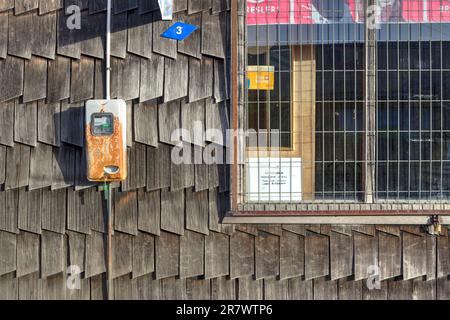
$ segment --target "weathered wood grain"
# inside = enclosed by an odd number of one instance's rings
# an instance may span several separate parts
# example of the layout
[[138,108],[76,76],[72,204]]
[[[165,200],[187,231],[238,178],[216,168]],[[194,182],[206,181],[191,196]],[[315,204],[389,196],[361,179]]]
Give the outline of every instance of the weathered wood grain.
[[147,148],[147,191],[152,191],[170,187],[171,183],[171,169],[169,165],[166,165],[170,162],[171,156],[171,150],[169,146],[162,144],[160,144],[158,148],[154,148],[150,147]]
[[297,278],[289,279],[289,298],[292,300],[312,300],[313,298],[313,280],[303,280],[302,278],[298,277]]
[[337,281],[335,280],[328,280],[324,277],[314,279],[314,300],[337,300]]
[[407,280],[419,277],[427,274],[427,255],[423,253],[427,251],[426,237],[422,236],[417,236],[403,231],[402,238],[402,257],[403,263],[402,265],[403,279]]
[[186,298],[189,300],[210,300],[211,294],[211,285],[209,280],[206,280],[191,278],[186,280]]
[[185,218],[185,194],[184,190],[177,191],[173,192],[163,189],[161,192],[161,229],[167,231],[172,232],[176,234],[182,235],[184,234]]
[[66,230],[66,217],[67,199],[67,195],[66,190],[62,190],[50,191],[44,189],[42,196],[42,207],[41,211],[42,219],[42,229],[55,232],[57,233],[64,234]]
[[119,192],[114,189],[114,222],[115,222],[114,226],[116,230],[133,235],[137,235],[138,229],[137,223],[138,213],[137,191],[129,192]]
[[354,276],[356,281],[368,278],[369,274],[369,266],[378,266],[378,242],[376,237],[365,235],[358,233],[354,233]]
[[37,143],[35,147],[31,149],[30,168],[29,186],[29,190],[42,189],[40,188],[50,187],[52,184],[52,172],[53,150],[52,146],[42,143]]
[[154,236],[148,234],[143,232],[139,232],[137,236],[133,237],[133,253],[132,276],[134,279],[143,276],[147,275],[155,271],[155,264],[154,260],[155,256],[155,243]]
[[255,239],[252,235],[245,233],[237,231],[230,238],[230,278],[237,278],[254,275],[255,271]]
[[129,274],[133,271],[133,237],[127,234],[119,232],[115,232],[113,238],[112,263],[112,277],[117,278]]
[[[14,124],[15,104],[14,100],[9,102],[0,104],[0,144],[12,147],[14,146]],[[1,65],[1,59],[0,62]]]
[[0,299],[5,300],[17,300],[18,298],[18,281],[17,277],[15,277],[14,273],[10,273],[0,277]]
[[226,13],[223,12],[216,15],[211,15],[206,12],[202,12],[202,54],[204,54],[224,59],[225,57],[226,36],[227,30],[227,24]]
[[25,70],[23,100],[24,103],[29,102],[41,99],[46,98],[47,88],[47,60],[36,56],[33,56],[31,60],[25,61]]
[[18,225],[19,229],[24,230],[35,233],[40,234],[42,230],[41,228],[42,220],[42,201],[43,199],[42,194],[43,190],[41,189],[36,190],[27,192],[25,188],[21,188],[19,192],[18,220]]
[[383,280],[395,277],[401,275],[401,240],[399,237],[390,235],[379,231],[378,236],[379,258],[380,275],[380,279]]
[[49,231],[43,231],[41,239],[41,276],[45,278],[65,271],[66,260],[64,249],[64,242],[63,244],[64,237],[63,235]]
[[280,240],[280,279],[287,279],[296,277],[304,275],[304,255],[305,251],[304,237],[298,235],[287,231],[283,231]]
[[353,240],[351,236],[344,235],[340,233],[331,232],[330,237],[330,248],[331,270],[330,274],[332,280],[340,279],[352,275],[353,271]]
[[52,190],[56,190],[75,185],[75,156],[76,156],[74,148],[71,146],[63,143],[59,148],[53,150],[52,173]]
[[199,233],[191,231],[185,231],[185,235],[180,238],[180,278],[189,278],[197,276],[202,276],[205,270],[204,265],[205,261],[204,256],[205,236]]
[[[42,14],[33,16],[33,23],[34,27],[33,31],[32,44],[31,48],[32,54],[46,58],[51,59],[55,59],[56,47],[57,41],[57,16],[56,12],[51,12],[53,13]],[[40,6],[39,10],[49,10],[49,7],[45,8],[45,6]],[[52,2],[56,2],[51,0],[49,1],[42,1],[40,2],[44,2],[48,5]]]
[[138,190],[138,229],[155,235],[160,235],[161,211],[161,193],[159,190],[151,192],[146,192],[143,190]]
[[5,185],[6,190],[24,187],[28,185],[29,177],[29,168],[30,164],[31,148],[28,146],[19,144],[12,148],[7,148],[6,172]]
[[18,212],[19,190],[17,189],[14,190],[8,190],[0,193],[0,199],[5,201],[0,206],[0,230],[1,230],[13,233],[19,233],[18,226]]
[[27,103],[28,104],[20,103],[16,103],[15,108],[14,133],[14,141],[20,143],[24,144],[35,147],[37,143],[37,102]]
[[[148,146],[158,147],[158,107],[156,103],[141,103],[133,105],[134,115],[134,140],[143,144],[150,145]],[[142,98],[142,91],[141,96]]]
[[[32,45],[33,33],[29,31],[33,29],[34,25],[33,24],[34,20],[33,17],[37,13],[29,13],[18,15],[14,15],[11,10],[9,13],[9,20],[8,29],[9,33],[8,50],[8,54],[26,59],[30,59],[32,52]],[[15,9],[18,10],[17,6]]]
[[50,103],[58,102],[62,100],[70,98],[70,74],[71,66],[70,59],[62,56],[57,55],[55,60],[48,61],[48,82],[47,101]]
[[271,277],[278,276],[280,271],[279,259],[280,255],[280,240],[278,236],[273,235],[263,232],[259,232],[257,237],[255,239],[255,273],[256,279],[270,278]]
[[162,231],[160,236],[156,238],[155,246],[156,250],[155,261],[156,262],[155,269],[155,273],[156,279],[162,279],[179,275],[179,266],[180,244],[180,237],[174,234]]
[[237,295],[237,300],[262,300],[264,295],[264,280],[255,280],[250,276],[246,277],[241,277],[237,279],[238,290]]
[[17,254],[16,252],[17,246],[17,242],[16,235],[8,232],[0,231],[0,276],[3,276],[16,270],[17,266],[17,262],[16,258]]
[[307,232],[305,239],[305,279],[308,280],[318,278],[329,275],[330,270],[329,265],[329,238],[318,234]]
[[224,234],[214,232],[210,232],[210,234],[206,237],[205,248],[205,278],[208,279],[229,275],[229,252],[230,244],[229,237]]
[[237,296],[236,295],[236,281],[238,280],[229,280],[225,277],[220,277],[211,280],[211,300],[236,300]]
[[186,229],[198,232],[207,235],[209,234],[209,206],[208,193],[207,191],[195,192],[191,189],[186,189]]
[[164,91],[164,102],[168,102],[182,98],[188,96],[188,88],[189,58],[184,55],[180,54],[177,56],[177,60],[165,59],[165,68]]
[[95,60],[91,58],[86,56],[82,56],[79,60],[71,60],[71,83],[70,102],[73,103],[87,100],[93,98],[94,94],[94,80]]
[[264,299],[267,300],[287,300],[288,298],[288,280],[278,280],[274,278],[267,278],[269,279],[264,279]]
[[17,236],[17,271],[16,273],[17,277],[20,277],[34,273],[39,271],[39,265],[40,261],[39,256],[39,235],[23,231]]
[[96,232],[92,232],[92,234],[86,236],[86,247],[85,270],[85,277],[90,278],[101,274],[106,272],[106,259],[105,255],[106,245],[106,239],[103,234]]
[[37,112],[38,111],[37,119],[38,123],[38,141],[44,143],[58,147],[60,146],[61,114],[61,110],[60,103],[58,102],[50,104],[45,103],[44,100],[38,102]]
[[76,232],[68,231],[68,243],[69,259],[70,265],[79,267],[80,272],[85,272],[86,252],[87,247],[86,244],[86,235]]

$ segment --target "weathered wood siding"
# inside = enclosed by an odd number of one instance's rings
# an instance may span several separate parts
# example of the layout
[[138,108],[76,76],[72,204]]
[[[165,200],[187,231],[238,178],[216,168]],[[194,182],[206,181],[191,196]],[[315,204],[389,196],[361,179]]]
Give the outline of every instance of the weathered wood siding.
[[[230,3],[226,0],[175,0],[176,19],[196,24],[201,28],[182,44],[158,36],[170,23],[160,22],[157,1],[118,1],[114,3],[112,46],[112,97],[126,99],[129,117],[128,129],[129,179],[117,187],[114,193],[113,270],[115,299],[386,299],[450,299],[449,272],[449,247],[447,229],[441,237],[426,236],[417,228],[370,226],[225,226],[220,224],[220,218],[229,204],[229,185],[224,167],[215,165],[171,165],[170,158],[174,143],[171,130],[179,128],[192,129],[194,121],[199,121],[203,128],[228,129],[227,108],[229,104],[229,45]],[[105,1],[16,1],[0,1],[0,146],[0,299],[104,299],[106,232],[104,203],[98,189],[85,179],[83,115],[86,99],[104,97],[104,41]],[[64,8],[73,3],[82,3],[82,27],[80,31],[67,29]],[[78,266],[81,276],[80,290],[70,290],[65,287],[69,265]],[[381,290],[369,290],[366,285],[371,265],[380,265]],[[211,142],[202,137],[182,135],[181,140],[194,150],[201,150]]]

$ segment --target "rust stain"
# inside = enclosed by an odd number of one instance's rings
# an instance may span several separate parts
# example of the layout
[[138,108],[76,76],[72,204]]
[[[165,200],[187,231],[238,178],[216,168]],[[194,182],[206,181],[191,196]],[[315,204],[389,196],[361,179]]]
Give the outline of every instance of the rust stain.
[[[88,149],[89,150],[88,155],[89,166],[88,171],[88,179],[91,181],[102,181],[109,182],[122,181],[127,178],[127,168],[126,157],[124,156],[125,152],[122,148],[124,148],[124,143],[122,133],[122,125],[119,121],[118,117],[115,117],[114,124],[114,133],[110,136],[95,136],[91,134],[91,123],[86,128],[86,133]],[[120,168],[119,172],[116,174],[105,175],[104,168],[109,166],[114,166]]]

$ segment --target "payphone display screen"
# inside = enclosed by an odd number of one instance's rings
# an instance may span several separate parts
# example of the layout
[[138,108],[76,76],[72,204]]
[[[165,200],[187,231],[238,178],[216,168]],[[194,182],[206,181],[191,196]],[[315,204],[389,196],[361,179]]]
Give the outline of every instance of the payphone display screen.
[[112,135],[114,132],[114,115],[111,113],[98,113],[92,115],[92,134],[96,136],[103,136]]

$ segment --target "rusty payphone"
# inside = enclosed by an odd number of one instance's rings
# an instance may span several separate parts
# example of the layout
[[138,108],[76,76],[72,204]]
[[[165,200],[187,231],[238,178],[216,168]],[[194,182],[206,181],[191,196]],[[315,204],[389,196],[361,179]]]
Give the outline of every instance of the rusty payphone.
[[86,107],[86,133],[87,155],[87,177],[89,181],[102,182],[113,182],[122,181],[127,178],[127,160],[126,137],[126,103],[122,100],[92,100],[87,102]]

